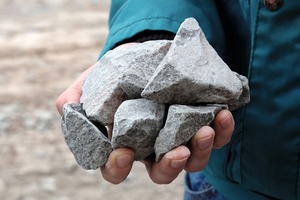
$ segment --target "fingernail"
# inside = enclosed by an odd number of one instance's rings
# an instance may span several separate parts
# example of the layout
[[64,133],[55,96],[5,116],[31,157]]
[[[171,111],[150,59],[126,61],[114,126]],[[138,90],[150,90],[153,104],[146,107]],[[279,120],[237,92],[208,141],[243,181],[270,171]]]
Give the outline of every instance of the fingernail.
[[119,155],[117,158],[116,163],[117,161],[117,166],[120,168],[126,168],[130,165],[132,161],[132,157],[128,155]]
[[172,168],[177,169],[183,168],[185,166],[187,159],[186,157],[185,159],[179,160],[172,160],[170,164]]
[[197,145],[199,149],[206,149],[211,146],[212,142],[212,136],[209,136],[207,137],[197,141]]
[[221,127],[225,129],[229,128],[230,127],[232,122],[231,115],[228,115],[227,117],[220,122]]

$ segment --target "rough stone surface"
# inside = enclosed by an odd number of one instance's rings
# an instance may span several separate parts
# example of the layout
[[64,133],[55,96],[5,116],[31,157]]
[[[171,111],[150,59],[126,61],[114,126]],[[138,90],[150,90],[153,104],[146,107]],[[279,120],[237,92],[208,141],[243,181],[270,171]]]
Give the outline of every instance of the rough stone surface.
[[167,52],[172,42],[165,40],[162,41],[152,41],[126,46],[126,48],[117,48],[106,53],[99,62],[98,64],[87,77],[83,84],[82,90],[83,92],[80,100],[89,119],[100,122],[105,125],[109,125],[113,123],[114,114],[119,106],[125,99],[138,98],[141,96],[141,92],[157,67]]
[[118,109],[115,115],[114,129],[113,130],[112,145],[114,149],[122,147],[125,147],[133,149],[135,153],[135,160],[141,160],[145,158],[154,152],[154,144],[157,136],[159,132],[163,125],[163,121],[165,112],[165,105],[156,103],[152,101],[144,99],[136,99],[134,100],[128,100],[123,102]]
[[169,108],[167,117],[166,122],[164,128],[160,132],[157,138],[154,146],[156,157],[156,161],[159,161],[164,154],[177,147],[189,141],[197,131],[199,129],[203,126],[208,125],[213,121],[216,113],[223,109],[221,105],[212,106],[214,105],[208,106],[198,106],[176,105],[171,105]]
[[87,119],[83,110],[82,105],[78,103],[72,104],[65,104],[63,111],[64,113],[61,122],[61,124],[65,140],[69,148],[70,149],[79,165],[86,169],[96,169],[103,165],[107,162],[108,157],[112,150],[111,144],[107,137],[94,125]]
[[130,60],[129,69],[123,68],[121,69],[122,75],[119,82],[120,86],[127,95],[131,99],[141,98],[141,93],[156,69],[163,59],[171,46],[172,42],[167,40],[160,40],[158,41],[150,41],[139,44],[135,49],[132,49],[132,52],[127,52]]
[[[249,88],[247,78],[234,72],[225,64],[205,38],[204,34],[195,19],[189,18],[182,23],[173,41],[161,40],[130,45],[123,48],[117,48],[105,54],[85,80],[82,89],[83,93],[80,100],[82,107],[78,104],[72,104],[65,107],[65,113],[62,122],[66,140],[78,163],[87,168],[91,168],[91,162],[95,162],[95,157],[89,161],[89,157],[97,156],[102,159],[101,164],[105,164],[108,154],[114,149],[125,147],[135,151],[135,160],[142,160],[154,153],[158,162],[164,154],[178,146],[186,144],[201,127],[209,124],[214,120],[216,113],[223,109],[235,110],[250,101]],[[113,125],[112,143],[104,136],[105,129],[104,125]],[[164,118],[167,106],[169,106],[167,118]],[[99,152],[109,149],[104,154],[104,158]],[[93,165],[93,168],[97,168],[99,165]],[[105,145],[110,146],[104,149]]]
[[243,88],[243,92],[242,93],[238,99],[232,99],[227,102],[229,109],[230,110],[232,111],[237,109],[242,106],[250,102],[250,91],[249,87],[248,80],[245,76],[240,75],[237,73],[236,72],[236,76],[241,80]]
[[192,18],[188,18],[181,25],[167,54],[164,59],[158,67],[148,83],[142,93],[142,97],[156,101],[160,103],[177,104],[192,104],[205,102],[210,103],[225,103],[230,100],[239,98],[242,92],[243,87],[240,80],[222,60],[206,39],[204,34],[198,24],[196,20]]

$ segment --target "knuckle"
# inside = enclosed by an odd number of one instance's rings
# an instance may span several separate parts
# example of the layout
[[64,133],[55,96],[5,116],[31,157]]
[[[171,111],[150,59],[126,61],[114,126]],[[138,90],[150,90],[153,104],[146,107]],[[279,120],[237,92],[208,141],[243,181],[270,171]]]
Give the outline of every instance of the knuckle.
[[192,160],[191,162],[187,163],[186,167],[185,168],[186,171],[191,173],[196,172],[203,170],[208,163],[209,157],[202,159],[200,159],[200,158]]

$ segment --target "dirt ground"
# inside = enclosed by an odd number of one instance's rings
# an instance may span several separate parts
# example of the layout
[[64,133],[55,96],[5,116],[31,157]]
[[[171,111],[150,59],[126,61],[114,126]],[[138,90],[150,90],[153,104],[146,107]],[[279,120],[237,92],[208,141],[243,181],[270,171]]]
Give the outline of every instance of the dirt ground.
[[81,1],[77,0],[29,0],[25,1],[9,0],[0,0],[0,200],[95,200],[110,199],[108,200],[167,199],[177,200],[182,199],[183,191],[182,174],[172,183],[168,185],[156,185],[150,181],[142,163],[136,162],[131,173],[126,181],[118,185],[113,185],[103,180],[99,171],[87,171],[78,166],[63,139],[60,128],[60,118],[55,108],[55,101],[59,94],[86,68],[90,66],[95,62],[107,35],[107,23],[109,0],[98,1],[94,0]]

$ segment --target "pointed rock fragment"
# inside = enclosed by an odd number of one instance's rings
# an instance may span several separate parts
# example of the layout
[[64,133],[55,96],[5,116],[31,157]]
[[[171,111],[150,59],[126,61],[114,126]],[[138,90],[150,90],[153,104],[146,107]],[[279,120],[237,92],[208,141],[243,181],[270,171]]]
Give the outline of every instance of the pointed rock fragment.
[[156,161],[158,161],[162,158],[164,154],[177,147],[188,142],[201,127],[208,125],[214,120],[216,113],[223,109],[221,105],[201,106],[174,105],[171,105],[169,108],[167,117],[166,122],[164,128],[160,132],[157,138],[154,146],[156,158]]
[[85,80],[82,87],[82,95],[80,100],[87,115],[90,120],[99,122],[105,125],[109,125],[113,123],[114,115],[118,107],[125,99],[138,98],[141,96],[141,92],[157,67],[167,52],[172,42],[165,40],[161,41],[151,41],[143,43],[139,43],[123,47],[117,48],[106,53]]
[[69,148],[73,154],[78,164],[85,169],[96,169],[104,165],[107,161],[108,157],[112,150],[111,144],[107,137],[94,125],[87,119],[80,103],[75,104],[65,104],[63,108],[63,116],[61,122],[61,124],[65,140]]
[[243,89],[242,93],[238,99],[232,99],[227,102],[229,109],[230,110],[232,111],[241,107],[250,102],[250,92],[248,80],[245,76],[240,75],[237,73],[236,72],[236,76],[240,79],[242,83]]
[[159,132],[163,125],[163,120],[165,112],[165,105],[156,103],[152,101],[144,99],[137,99],[133,100],[127,100],[122,103],[118,109],[115,115],[115,119],[112,140],[112,145],[114,149],[122,147],[133,149],[135,154],[135,160],[141,160],[145,158],[154,152],[154,144],[157,136]]
[[156,69],[163,59],[171,46],[172,42],[168,40],[158,40],[156,41],[150,41],[142,43],[131,52],[130,51],[130,55],[126,55],[129,59],[133,59],[127,64],[129,65],[128,69],[125,68],[121,70],[122,75],[119,81],[120,86],[125,93],[127,94],[130,99],[134,99],[141,98],[141,93]]
[[205,102],[208,103],[225,103],[232,99],[238,99],[242,93],[243,87],[240,80],[222,60],[206,39],[196,20],[192,18],[187,18],[181,25],[167,54],[150,79],[142,93],[142,97],[156,101],[160,103],[175,104],[192,104]]

